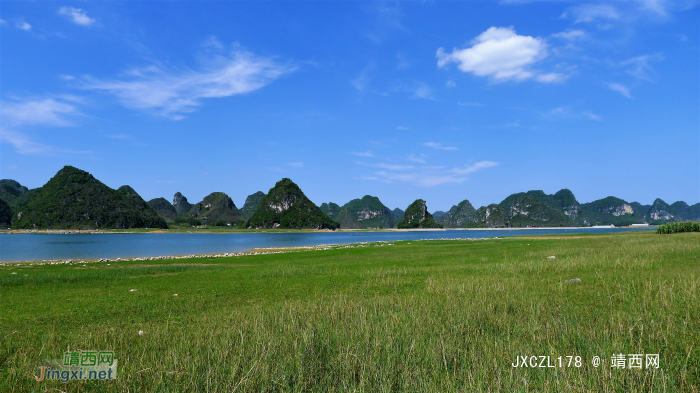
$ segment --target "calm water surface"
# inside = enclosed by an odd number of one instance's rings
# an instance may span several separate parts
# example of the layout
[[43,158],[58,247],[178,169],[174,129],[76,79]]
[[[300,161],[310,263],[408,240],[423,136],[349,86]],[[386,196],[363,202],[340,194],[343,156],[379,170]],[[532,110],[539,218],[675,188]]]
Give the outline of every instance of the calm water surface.
[[209,233],[193,234],[188,233],[152,234],[0,234],[0,261],[22,261],[31,260],[116,258],[216,253],[243,251],[259,248],[311,246],[326,244],[342,244],[375,241],[387,241],[433,239],[475,238],[553,234],[598,233],[652,230],[652,228],[589,228],[581,229],[497,230],[465,230],[386,232],[349,232],[345,231],[316,233],[248,233],[214,234]]

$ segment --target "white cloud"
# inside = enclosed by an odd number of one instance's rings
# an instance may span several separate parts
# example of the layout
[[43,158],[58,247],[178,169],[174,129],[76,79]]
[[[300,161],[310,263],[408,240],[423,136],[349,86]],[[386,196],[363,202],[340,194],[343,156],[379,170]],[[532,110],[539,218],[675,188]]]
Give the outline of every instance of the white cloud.
[[27,22],[22,20],[19,20],[15,22],[15,27],[19,28],[20,29],[28,31],[31,30],[32,26],[28,23]]
[[653,81],[650,75],[655,72],[649,64],[651,62],[664,60],[664,55],[659,53],[657,54],[640,56],[629,59],[620,63],[620,65],[627,68],[626,72],[630,75],[636,78],[651,82]]
[[69,17],[72,21],[74,23],[84,26],[89,26],[95,23],[95,19],[90,17],[81,9],[70,7],[65,6],[60,8],[58,13],[65,16]]
[[304,166],[303,162],[293,162],[289,163],[286,163],[287,166],[296,167],[296,168],[300,168]]
[[619,93],[628,98],[632,98],[629,88],[625,86],[618,83],[609,83],[608,86],[610,89]]
[[89,77],[84,79],[82,87],[86,89],[101,90],[116,96],[123,105],[130,108],[150,111],[162,116],[175,120],[184,118],[183,114],[195,111],[205,98],[219,98],[248,93],[260,89],[283,75],[295,71],[295,67],[280,64],[272,59],[259,57],[238,48],[227,55],[216,55],[208,59],[206,65],[199,70],[187,69],[165,69],[159,66],[152,66],[142,69],[133,69],[128,71],[129,80],[101,80]]
[[572,29],[568,29],[565,31],[553,34],[552,33],[552,37],[553,37],[570,41],[583,39],[588,35],[582,30]]
[[547,45],[542,39],[529,36],[517,35],[513,28],[491,27],[474,39],[471,47],[463,49],[453,49],[452,53],[446,53],[442,47],[437,50],[438,67],[443,67],[451,62],[456,62],[460,71],[473,73],[478,76],[489,77],[496,81],[523,80],[531,78],[536,74],[527,68],[547,56]]
[[446,86],[449,88],[456,88],[456,84],[453,80],[449,80],[446,82]]
[[568,78],[568,76],[563,74],[557,73],[549,73],[545,74],[541,74],[536,76],[535,78],[538,82],[545,83],[555,83],[562,82]]
[[424,146],[429,147],[434,149],[450,151],[457,150],[457,148],[455,147],[444,146],[440,143],[434,142],[428,142],[423,144]]
[[0,25],[5,25],[7,23],[4,19],[0,19]]
[[[20,102],[12,102],[4,101],[0,103],[0,113],[2,116],[4,124],[11,127],[27,125],[60,126],[68,126],[72,123],[66,118],[72,116],[79,115],[80,113],[74,104],[53,98],[33,98],[28,100]],[[75,101],[75,97],[65,97],[70,101]]]

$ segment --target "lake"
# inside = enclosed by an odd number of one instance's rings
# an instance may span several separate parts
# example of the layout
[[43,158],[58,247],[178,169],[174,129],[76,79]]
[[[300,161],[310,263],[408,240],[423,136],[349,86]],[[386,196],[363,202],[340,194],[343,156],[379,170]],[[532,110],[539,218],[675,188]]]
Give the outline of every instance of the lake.
[[327,244],[342,244],[377,241],[390,241],[432,239],[478,238],[554,234],[601,233],[653,230],[653,228],[573,228],[569,229],[476,230],[410,231],[368,232],[356,232],[346,231],[310,233],[236,233],[224,234],[202,233],[129,233],[85,234],[0,234],[0,261],[25,261],[34,260],[118,258],[217,253],[245,251],[257,248],[312,246]]

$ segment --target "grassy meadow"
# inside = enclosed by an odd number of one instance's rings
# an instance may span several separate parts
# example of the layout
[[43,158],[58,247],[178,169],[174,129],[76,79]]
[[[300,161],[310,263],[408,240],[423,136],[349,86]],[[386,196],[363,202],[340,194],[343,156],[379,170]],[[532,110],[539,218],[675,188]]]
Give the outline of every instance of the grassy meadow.
[[[394,242],[318,251],[208,259],[98,263],[83,265],[0,266],[0,392],[263,392],[284,391],[365,392],[531,391],[572,392],[656,391],[700,392],[700,232],[669,235],[639,232],[622,234],[524,237],[466,241],[452,240]],[[116,381],[35,381],[34,376],[46,359],[60,359],[67,350],[113,350],[119,365]],[[513,368],[517,356],[558,356],[581,356],[582,367]],[[660,354],[659,369],[611,368],[611,355],[616,354]],[[605,361],[597,368],[592,365],[594,355]],[[565,283],[579,277],[580,283]]]

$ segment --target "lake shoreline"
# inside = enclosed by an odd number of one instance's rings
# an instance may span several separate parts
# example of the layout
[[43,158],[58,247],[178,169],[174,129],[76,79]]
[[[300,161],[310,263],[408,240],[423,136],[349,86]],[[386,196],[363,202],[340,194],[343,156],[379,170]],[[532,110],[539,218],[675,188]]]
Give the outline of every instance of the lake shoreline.
[[0,237],[0,248],[4,249],[0,260],[3,264],[14,263],[62,263],[68,261],[83,263],[108,260],[150,260],[171,259],[185,255],[191,258],[205,256],[239,256],[257,252],[272,252],[269,250],[301,250],[361,244],[380,244],[384,242],[431,240],[455,240],[497,238],[538,238],[547,239],[561,237],[584,236],[603,233],[636,232],[652,232],[651,228],[600,228],[596,229],[586,228],[579,229],[571,228],[556,229],[552,228],[510,230],[501,228],[486,230],[436,230],[428,231],[413,230],[391,231],[342,231],[321,233],[313,232],[236,233],[226,237],[219,233],[162,233],[155,235],[132,233],[128,236],[119,236],[124,233],[99,233],[113,236],[93,236],[84,232],[75,232],[76,236],[61,236],[64,232],[48,232],[39,237],[37,233],[21,233]]
[[[345,249],[366,247],[373,246],[391,246],[402,240],[395,240],[393,241],[377,241],[337,244],[326,244],[311,246],[277,247],[261,248],[254,248],[250,250],[234,252],[218,253],[190,254],[155,256],[114,258],[78,259],[32,260],[20,261],[0,261],[0,267],[7,267],[27,265],[33,266],[50,265],[60,265],[64,264],[73,265],[84,265],[97,263],[118,262],[147,261],[158,261],[184,259],[217,258],[228,257],[237,257],[259,255],[280,254],[294,252],[319,251],[338,249]],[[432,241],[436,240],[457,241],[469,241],[502,239],[504,238],[492,237],[490,238],[465,238],[443,239],[425,239],[405,240],[410,244],[411,241]]]

